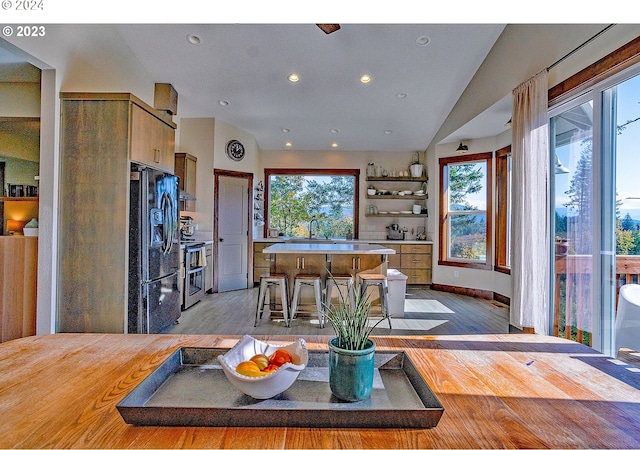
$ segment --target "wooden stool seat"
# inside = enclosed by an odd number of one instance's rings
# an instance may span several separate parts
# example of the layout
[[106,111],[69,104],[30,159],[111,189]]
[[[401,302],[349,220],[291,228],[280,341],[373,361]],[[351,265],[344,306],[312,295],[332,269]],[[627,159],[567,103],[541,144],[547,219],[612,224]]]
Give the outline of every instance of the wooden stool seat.
[[389,313],[389,306],[388,283],[386,275],[374,273],[359,273],[358,276],[360,279],[360,301],[364,301],[367,290],[370,286],[377,286],[379,291],[381,306],[383,317],[386,317],[388,321],[390,329],[392,328],[391,319]]
[[265,273],[260,276],[260,282],[256,310],[256,315],[254,325],[255,328],[261,320],[265,304],[269,299],[269,292],[271,287],[279,286],[281,294],[280,296],[285,324],[288,328],[290,326],[289,299],[288,279],[286,274],[282,273]]
[[291,310],[291,319],[296,317],[298,310],[298,306],[301,294],[301,288],[304,286],[312,286],[314,290],[314,295],[316,304],[316,308],[319,322],[321,328],[324,328],[324,314],[322,290],[322,277],[318,274],[297,274],[294,278],[294,285]]

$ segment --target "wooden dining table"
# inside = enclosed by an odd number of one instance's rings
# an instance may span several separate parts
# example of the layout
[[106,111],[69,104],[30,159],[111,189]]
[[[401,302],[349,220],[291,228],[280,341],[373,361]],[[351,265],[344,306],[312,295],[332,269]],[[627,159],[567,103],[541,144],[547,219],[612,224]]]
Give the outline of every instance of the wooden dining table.
[[[254,427],[135,426],[125,423],[115,406],[171,354],[180,347],[231,348],[242,336],[194,335],[55,334],[17,339],[0,344],[0,448],[463,448],[640,448],[640,374],[637,369],[610,358],[584,345],[555,337],[523,334],[374,337],[379,350],[405,351],[445,408],[438,425],[430,429]],[[310,350],[325,350],[329,336],[303,336]],[[275,345],[290,343],[295,336],[255,336]]]

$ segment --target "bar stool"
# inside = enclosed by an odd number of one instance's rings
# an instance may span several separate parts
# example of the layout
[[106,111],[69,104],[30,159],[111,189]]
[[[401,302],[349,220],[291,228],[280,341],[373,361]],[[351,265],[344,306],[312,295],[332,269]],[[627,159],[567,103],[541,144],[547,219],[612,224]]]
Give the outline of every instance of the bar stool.
[[389,312],[388,284],[386,275],[382,274],[366,273],[359,273],[360,280],[360,301],[364,301],[368,287],[377,286],[379,293],[381,305],[382,315],[387,318],[390,329],[392,328],[391,319],[388,310]]
[[335,274],[327,276],[326,286],[325,307],[329,307],[331,304],[332,294],[332,290],[335,286],[338,290],[339,298],[345,298],[340,296],[340,287],[345,287],[347,291],[346,297],[348,298],[351,309],[355,309],[354,288],[354,282],[352,274]]
[[290,325],[288,283],[286,274],[282,273],[265,273],[260,276],[260,281],[254,327],[256,327],[261,320],[266,300],[269,299],[269,293],[271,287],[279,286],[281,294],[281,298],[282,308],[285,324],[288,328]]
[[301,294],[301,288],[304,286],[310,286],[314,288],[314,293],[319,323],[321,328],[324,328],[324,309],[322,303],[323,300],[322,295],[322,282],[320,274],[297,274],[294,278],[294,286],[291,311],[291,319],[295,318],[297,314],[299,301]]

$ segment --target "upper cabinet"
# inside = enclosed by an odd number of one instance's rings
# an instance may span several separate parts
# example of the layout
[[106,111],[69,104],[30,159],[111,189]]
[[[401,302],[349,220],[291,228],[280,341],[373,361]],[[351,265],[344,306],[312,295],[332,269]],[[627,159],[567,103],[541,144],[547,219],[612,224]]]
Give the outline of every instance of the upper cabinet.
[[137,104],[133,104],[131,114],[131,160],[149,165],[170,172],[174,172],[175,132],[173,128]]
[[[187,153],[175,153],[175,175],[179,177],[179,187],[181,191],[181,211],[195,211],[196,186],[196,174],[197,158],[194,156]],[[193,200],[184,199],[184,197],[193,198]]]

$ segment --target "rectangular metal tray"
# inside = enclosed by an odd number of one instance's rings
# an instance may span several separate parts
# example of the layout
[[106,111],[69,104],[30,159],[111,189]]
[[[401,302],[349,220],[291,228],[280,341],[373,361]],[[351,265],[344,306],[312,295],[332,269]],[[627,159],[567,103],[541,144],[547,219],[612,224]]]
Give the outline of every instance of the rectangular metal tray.
[[309,351],[309,363],[289,389],[273,398],[265,400],[257,400],[240,392],[230,384],[216,358],[220,354],[224,354],[229,349],[181,347],[177,350],[121,401],[116,406],[126,423],[135,425],[172,426],[271,427],[289,427],[384,428],[431,428],[436,426],[444,412],[444,408],[405,352],[387,351],[376,351],[374,388],[370,399],[357,402],[344,402],[333,396],[329,388],[328,351]]

